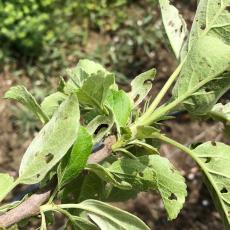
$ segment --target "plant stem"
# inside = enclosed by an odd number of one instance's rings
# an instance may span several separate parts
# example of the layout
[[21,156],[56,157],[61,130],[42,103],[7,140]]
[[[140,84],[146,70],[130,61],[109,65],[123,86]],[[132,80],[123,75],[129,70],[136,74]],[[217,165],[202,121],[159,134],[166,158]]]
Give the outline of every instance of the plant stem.
[[145,120],[145,118],[147,118],[152,114],[159,104],[171,86],[175,80],[178,76],[180,72],[185,61],[185,58],[184,61],[180,63],[180,64],[169,78],[159,93],[154,100],[150,106],[141,118],[141,120]]

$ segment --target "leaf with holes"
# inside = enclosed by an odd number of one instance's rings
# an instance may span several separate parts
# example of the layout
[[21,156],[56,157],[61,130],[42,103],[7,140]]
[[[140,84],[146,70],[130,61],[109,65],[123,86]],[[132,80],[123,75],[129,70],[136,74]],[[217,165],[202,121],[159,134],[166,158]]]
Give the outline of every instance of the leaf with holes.
[[132,188],[132,185],[124,181],[120,180],[120,178],[115,175],[109,171],[109,170],[102,166],[98,164],[90,164],[85,168],[88,170],[95,173],[100,178],[108,183],[110,183],[114,186],[119,188],[122,189],[128,190]]
[[32,113],[33,112],[36,117],[44,123],[45,123],[49,120],[45,113],[43,111],[40,106],[37,102],[35,98],[31,95],[24,86],[14,86],[16,87],[12,87],[5,93],[4,98],[11,99],[15,100],[19,102],[29,109]]
[[68,154],[65,155],[60,164],[58,168],[58,187],[60,188],[77,176],[84,168],[87,162],[87,160],[92,151],[92,137],[84,127],[80,127],[77,138],[71,149]]
[[132,185],[134,189],[141,191],[145,191],[151,189],[159,191],[160,194],[163,200],[164,205],[170,220],[176,218],[183,205],[185,198],[187,194],[185,180],[181,175],[166,158],[164,158],[158,155],[151,155],[149,156],[143,156],[136,159],[123,159],[116,161],[108,168],[110,172],[121,178],[123,180],[128,182]]
[[127,212],[100,201],[94,200],[86,200],[78,204],[67,204],[66,206],[73,208],[81,209],[85,211],[89,216],[92,221],[97,224],[98,228],[102,230],[118,230],[116,229],[125,230],[129,229],[136,230],[150,230],[150,228],[143,222],[139,219],[133,215]]
[[191,92],[191,97],[187,100],[183,102],[187,110],[196,115],[203,115],[210,111],[217,101],[230,87],[230,64],[229,60],[230,54],[230,16],[229,12],[230,2],[229,0],[215,0],[211,1],[207,0],[200,0],[198,8],[187,43],[187,56],[176,85],[173,91],[174,98],[182,97],[187,93]]
[[186,23],[182,16],[183,15],[180,15],[178,11],[172,4],[169,0],[159,0],[159,2],[161,10],[162,18],[165,30],[172,48],[177,59],[180,57],[180,52],[185,40],[188,33]]
[[118,91],[114,90],[110,90],[106,98],[106,102],[105,103],[111,110],[114,116],[114,119],[117,126],[118,131],[120,132],[120,127],[122,127],[126,125],[129,119],[131,114],[132,104],[130,99],[126,93],[124,91],[120,90]]
[[228,103],[224,105],[221,103],[219,103],[215,105],[209,113],[209,116],[216,120],[224,122],[229,122],[230,120],[230,103]]
[[86,127],[88,131],[93,137],[93,142],[94,144],[99,142],[110,130],[112,127],[114,123],[114,120],[112,112],[110,110],[110,114],[108,116],[104,115],[99,115],[97,116],[92,120],[88,123],[87,127]]
[[226,229],[230,229],[230,215],[229,217],[230,209],[230,151],[230,146],[224,144],[219,142],[207,142],[200,145],[193,150],[193,151],[198,159],[200,165],[204,175],[204,179],[211,194],[215,203],[216,207],[220,213],[224,222]]
[[67,152],[74,142],[76,140],[79,126],[79,118],[80,118],[78,101],[75,95],[71,95],[61,104],[59,108],[49,122],[45,125],[34,139],[29,146],[22,159],[19,172],[19,182],[27,184],[31,184],[40,182],[46,175],[61,159]]
[[137,76],[131,83],[131,91],[129,94],[132,99],[133,99],[135,106],[139,105],[144,99],[152,88],[152,82],[154,79],[156,75],[156,71],[155,69],[151,69]]
[[51,118],[54,113],[58,108],[60,105],[67,97],[64,93],[58,92],[56,92],[46,97],[45,98],[41,104],[41,107],[44,112],[47,116],[47,117]]
[[4,199],[7,194],[13,189],[14,185],[14,178],[9,175],[10,174],[0,173],[0,202]]

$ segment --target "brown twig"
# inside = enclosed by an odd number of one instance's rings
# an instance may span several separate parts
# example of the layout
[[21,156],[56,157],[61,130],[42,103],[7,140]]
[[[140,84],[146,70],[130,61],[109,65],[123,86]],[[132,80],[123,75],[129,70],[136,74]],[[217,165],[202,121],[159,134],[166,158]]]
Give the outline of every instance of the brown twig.
[[[46,202],[49,198],[53,190],[49,188],[44,191],[41,191],[36,193],[32,195],[18,206],[16,208],[12,209],[4,214],[0,216],[0,228],[6,228],[24,219],[34,216],[38,215],[40,211],[40,206]],[[116,141],[116,140],[115,136],[110,136],[105,139],[104,143],[104,147],[98,151],[89,156],[88,163],[90,164],[97,163],[102,161],[110,155],[112,151],[111,147]]]

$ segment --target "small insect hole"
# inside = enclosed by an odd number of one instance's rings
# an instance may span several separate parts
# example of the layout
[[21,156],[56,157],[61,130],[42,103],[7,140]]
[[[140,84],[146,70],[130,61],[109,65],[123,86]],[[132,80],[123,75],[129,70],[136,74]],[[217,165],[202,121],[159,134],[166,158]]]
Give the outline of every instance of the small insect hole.
[[139,98],[140,95],[138,93],[134,99],[134,102],[137,102]]
[[211,142],[212,146],[216,146],[217,145],[215,141],[213,141]]
[[168,199],[171,200],[177,200],[177,198],[175,194],[173,193],[172,192]]
[[230,6],[228,6],[224,9],[229,12],[230,12]]
[[200,27],[201,30],[205,30],[206,26],[205,24],[202,24]]
[[220,192],[223,193],[228,193],[228,190],[224,187],[223,187]]
[[36,177],[39,178],[40,176],[40,174],[37,174]]
[[143,172],[139,172],[138,174],[141,178],[142,176],[143,178],[144,174]]
[[205,161],[205,163],[209,163],[211,161],[211,157],[207,157]]
[[107,124],[101,124],[101,126],[100,124],[94,132],[94,135],[98,134],[102,129],[106,129],[110,126]]
[[54,155],[51,153],[47,153],[49,154],[45,155],[45,160],[47,164],[54,158]]

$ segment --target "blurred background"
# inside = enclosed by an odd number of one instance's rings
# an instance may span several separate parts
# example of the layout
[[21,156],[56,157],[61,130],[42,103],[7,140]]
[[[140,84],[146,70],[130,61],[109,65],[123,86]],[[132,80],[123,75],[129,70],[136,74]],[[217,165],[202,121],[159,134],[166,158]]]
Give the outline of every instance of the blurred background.
[[[155,96],[177,64],[173,55],[170,50],[163,28],[159,11],[156,0],[29,0],[0,0],[0,171],[6,171],[16,176],[22,155],[36,132],[40,129],[39,125],[25,109],[17,104],[11,103],[2,99],[5,91],[13,85],[22,84],[28,88],[39,102],[48,94],[55,90],[61,75],[65,77],[65,68],[75,66],[80,58],[89,58],[102,64],[110,70],[116,73],[118,84],[128,90],[127,84],[138,74],[153,67],[158,71],[157,78],[154,84],[151,96]],[[185,206],[177,220],[168,223],[161,201],[156,193],[151,192],[139,194],[137,198],[117,205],[137,215],[147,223],[152,229],[161,230],[207,230],[219,230],[223,229],[220,218],[212,204],[207,191],[201,181],[201,176],[196,167],[189,158],[167,145],[162,145],[161,153],[166,156],[180,168],[188,183],[188,195]],[[204,122],[194,120],[186,114],[181,114],[174,120],[165,122],[164,127],[166,133],[185,144],[208,140],[223,140],[221,125],[208,120]],[[175,0],[171,2],[178,8],[190,27],[196,10],[196,0]],[[20,188],[15,193],[20,193]]]

